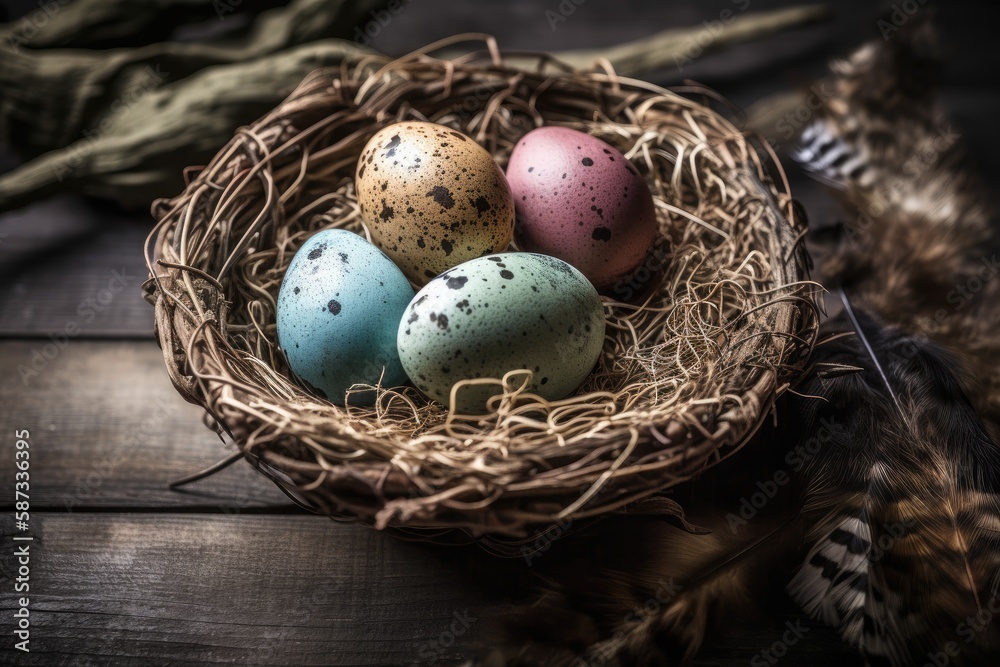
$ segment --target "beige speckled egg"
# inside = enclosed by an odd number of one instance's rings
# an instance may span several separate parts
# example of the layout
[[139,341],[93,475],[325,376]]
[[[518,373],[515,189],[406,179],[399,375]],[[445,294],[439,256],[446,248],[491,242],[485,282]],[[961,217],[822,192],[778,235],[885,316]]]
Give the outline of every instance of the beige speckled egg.
[[469,137],[448,127],[426,122],[406,121],[383,128],[370,139],[360,156],[356,173],[356,190],[360,210],[374,241],[404,272],[414,282],[421,285],[448,269],[468,260],[505,250],[512,240],[515,210],[512,195],[503,172],[489,153]]

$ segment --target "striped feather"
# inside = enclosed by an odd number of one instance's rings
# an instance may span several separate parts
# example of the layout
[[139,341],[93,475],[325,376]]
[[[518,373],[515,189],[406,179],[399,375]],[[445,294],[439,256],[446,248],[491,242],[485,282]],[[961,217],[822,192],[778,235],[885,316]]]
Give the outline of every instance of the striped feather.
[[[944,650],[950,665],[974,665],[1000,657],[1000,620],[975,632],[967,619],[1000,610],[1000,448],[990,438],[961,389],[952,360],[926,340],[877,327],[873,321],[862,316],[862,330],[867,331],[884,379],[869,361],[869,370],[853,375],[811,380],[802,393],[823,396],[827,401],[800,399],[802,433],[814,432],[823,418],[838,425],[837,433],[803,471],[807,481],[804,511],[809,551],[788,589],[806,613],[832,626],[872,664],[899,667],[919,663]],[[858,337],[845,337],[817,351],[827,362],[859,361],[868,356]],[[890,397],[888,383],[898,393],[899,405]],[[950,641],[961,650],[955,655],[947,654]]]

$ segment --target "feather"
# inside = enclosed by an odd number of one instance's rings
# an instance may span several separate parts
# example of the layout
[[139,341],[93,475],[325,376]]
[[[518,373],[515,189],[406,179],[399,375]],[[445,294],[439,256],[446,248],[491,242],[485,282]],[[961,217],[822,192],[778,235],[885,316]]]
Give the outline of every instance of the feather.
[[[802,470],[806,481],[803,512],[809,551],[788,589],[806,613],[834,627],[874,665],[901,666],[924,663],[930,656],[945,655],[951,664],[975,665],[1000,656],[1000,625],[981,622],[1000,611],[1000,448],[990,438],[963,391],[949,356],[925,339],[878,327],[868,316],[858,312],[859,331],[869,332],[868,348],[883,368],[830,378],[813,377],[802,390],[827,400],[790,399],[798,417],[790,428],[799,433],[815,432],[821,422],[837,424],[836,434]],[[859,335],[838,339],[816,351],[826,363],[854,362],[869,355]],[[890,386],[898,397],[898,404],[890,397]]]
[[811,251],[818,257],[816,278],[827,287],[848,286],[855,302],[884,321],[912,333],[925,335],[948,349],[971,374],[962,376],[963,386],[995,437],[1000,435],[1000,338],[994,334],[1000,324],[1000,241],[994,208],[985,188],[967,164],[959,134],[950,123],[934,88],[939,51],[929,12],[921,12],[888,39],[877,39],[856,50],[852,55],[831,65],[832,75],[814,86],[826,100],[805,130],[793,155],[813,177],[832,187],[844,202],[847,219],[825,244],[818,234],[811,237]]
[[608,519],[580,534],[560,539],[540,561],[541,592],[533,602],[513,616],[498,649],[484,665],[535,666],[590,665],[690,665],[700,648],[722,628],[760,616],[761,605],[777,593],[786,601],[782,590],[801,551],[802,533],[794,511],[798,495],[793,488],[783,488],[749,521],[737,515],[740,499],[760,490],[756,483],[770,477],[784,452],[765,447],[748,447],[692,484],[676,489],[674,496],[692,494],[693,522],[704,529],[696,533],[667,521],[633,517]]

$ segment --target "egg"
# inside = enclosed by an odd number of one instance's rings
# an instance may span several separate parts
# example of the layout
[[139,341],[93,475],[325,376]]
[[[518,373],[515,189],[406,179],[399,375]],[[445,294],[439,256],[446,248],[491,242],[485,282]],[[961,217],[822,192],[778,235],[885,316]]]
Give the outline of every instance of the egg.
[[642,264],[649,253],[657,236],[658,228],[653,200],[646,182],[635,166],[614,147],[595,137],[571,128],[548,126],[531,130],[518,141],[509,159],[506,175],[515,199],[517,219],[516,238],[519,249],[547,254],[563,259],[581,271],[601,291],[607,290]]
[[[474,259],[442,273],[422,288],[407,308],[398,330],[398,350],[403,366],[416,386],[431,398],[450,406],[450,391],[455,382],[464,379],[501,378],[509,371],[523,368],[533,372],[527,390],[552,401],[564,398],[576,390],[597,363],[604,342],[605,324],[602,302],[593,285],[576,269],[559,259],[534,253],[511,252]],[[502,391],[500,385],[471,385],[459,390],[457,408],[462,413],[482,413],[488,398]]]
[[[323,230],[309,238],[292,258],[279,290],[276,319],[279,343],[293,372],[312,392],[340,405],[345,405],[345,393],[353,384],[396,386],[406,383],[407,378],[397,354],[396,337],[400,319],[415,292],[404,274],[377,248],[358,235],[345,230]],[[375,391],[352,392],[349,400],[352,405],[371,404],[375,398]]]
[[373,240],[416,284],[422,285],[442,272],[467,260],[506,249],[513,238],[514,206],[511,192],[503,172],[490,154],[471,138],[448,127],[428,122],[400,122],[382,129],[369,140],[358,161],[355,183],[359,208]]

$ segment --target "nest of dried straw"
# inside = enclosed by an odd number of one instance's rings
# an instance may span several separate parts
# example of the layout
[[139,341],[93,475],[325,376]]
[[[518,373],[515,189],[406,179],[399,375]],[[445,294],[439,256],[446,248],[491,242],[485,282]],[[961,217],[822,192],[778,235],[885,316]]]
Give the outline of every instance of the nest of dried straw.
[[[333,517],[361,520],[381,528],[449,530],[510,545],[560,522],[605,515],[688,479],[736,451],[754,433],[778,394],[794,383],[812,348],[817,324],[812,284],[805,281],[804,224],[785,186],[776,187],[771,170],[740,131],[708,106],[645,83],[619,78],[608,68],[586,73],[560,68],[543,56],[509,62],[488,39],[489,51],[443,60],[421,51],[395,61],[367,59],[311,74],[285,102],[251,127],[243,128],[177,197],[153,205],[158,224],[150,237],[148,297],[155,306],[156,331],[171,379],[183,397],[204,407],[256,467],[309,507]],[[335,226],[365,234],[351,183],[356,160],[369,137],[384,125],[403,119],[427,119],[463,130],[487,148],[503,166],[517,138],[540,124],[562,124],[590,132],[619,147],[648,178],[670,256],[650,260],[651,287],[628,303],[606,298],[607,335],[600,363],[575,396],[553,404],[521,391],[517,372],[504,379],[506,391],[490,416],[453,415],[412,388],[383,388],[373,408],[339,408],[315,397],[291,381],[275,333],[275,303],[282,277],[294,253],[313,232]]]

